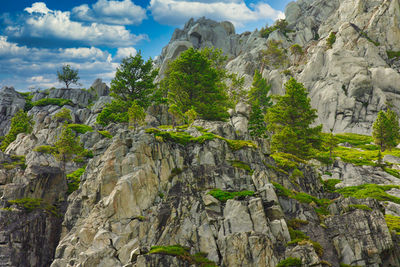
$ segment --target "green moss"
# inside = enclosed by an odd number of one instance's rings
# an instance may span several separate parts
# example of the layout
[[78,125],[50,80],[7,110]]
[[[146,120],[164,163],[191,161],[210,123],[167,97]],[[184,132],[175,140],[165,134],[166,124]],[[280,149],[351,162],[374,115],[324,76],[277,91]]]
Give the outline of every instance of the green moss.
[[30,110],[33,106],[31,101],[34,95],[33,93],[29,92],[19,92],[20,95],[25,99],[25,103],[24,110],[26,112]]
[[397,178],[400,178],[400,171],[398,170],[386,167],[383,167],[383,170],[387,173]]
[[289,257],[285,259],[280,261],[276,267],[301,267],[302,265],[302,260],[298,258],[290,257]]
[[23,156],[11,155],[11,162],[5,162],[1,164],[5,169],[10,170],[18,167],[24,169],[26,168],[25,160],[25,156]]
[[362,267],[358,265],[352,265],[341,263],[340,262],[340,267]]
[[367,197],[373,198],[379,201],[390,201],[395,203],[400,204],[400,198],[394,197],[385,192],[393,188],[397,188],[400,189],[400,186],[392,185],[385,185],[367,184],[363,184],[365,185],[356,186],[352,186],[336,190],[339,193],[346,197],[352,197],[360,199],[369,198]]
[[333,32],[332,31],[327,39],[327,46],[330,50],[331,49],[336,40],[336,33]]
[[66,176],[67,178],[67,183],[68,189],[67,193],[70,194],[78,189],[80,184],[80,178],[83,174],[85,171],[86,166],[83,167],[78,169],[71,173]]
[[98,133],[102,135],[102,136],[106,138],[111,139],[113,138],[112,134],[108,131],[104,130],[106,131],[97,131]]
[[67,127],[68,128],[73,130],[78,133],[83,134],[85,134],[87,132],[92,132],[93,130],[94,129],[90,126],[82,124],[68,124]]
[[397,235],[400,235],[400,217],[387,214],[386,216],[385,214],[385,220],[390,231],[394,231]]
[[348,143],[352,146],[354,147],[358,147],[364,145],[368,145],[373,142],[373,140],[372,136],[363,135],[351,133],[344,133],[340,134],[335,134],[335,138],[339,141],[336,143]]
[[54,153],[56,150],[57,149],[53,146],[47,145],[41,145],[43,146],[38,146],[34,148],[34,151],[37,152],[41,153],[50,154]]
[[270,164],[268,164],[264,162],[264,164],[267,168],[272,169],[277,172],[280,173],[287,175],[288,175],[290,174],[286,171],[278,167],[274,166]]
[[237,160],[232,160],[234,161],[229,161],[230,163],[233,167],[242,169],[248,172],[250,176],[251,175],[252,175],[254,171],[255,170],[251,169],[250,165],[244,162]]
[[339,179],[329,179],[324,181],[323,180],[324,191],[327,192],[331,193],[335,191],[336,190],[335,185],[341,182],[341,180]]
[[[179,131],[177,127],[175,131],[165,131],[155,128],[146,129],[146,133],[153,134],[157,137],[161,137],[165,141],[171,141],[179,144],[186,145],[193,143],[197,143],[201,144],[207,141],[217,138],[225,141],[232,150],[238,150],[246,147],[257,148],[257,147],[253,142],[244,140],[230,140],[206,131],[205,130],[201,131],[202,135],[197,137],[193,137],[188,133],[183,131]],[[185,129],[181,127],[181,130],[186,129],[187,125]]]
[[331,200],[327,199],[320,199],[303,192],[300,192],[292,191],[275,182],[272,182],[276,190],[275,190],[278,196],[283,196],[294,199],[301,203],[309,204],[313,203],[317,205],[314,209],[317,214],[322,215],[329,215],[328,207],[331,202]]
[[396,58],[400,58],[400,51],[386,51],[387,53],[388,58],[391,59]]
[[314,248],[314,249],[321,258],[324,252],[323,247],[317,242],[309,239],[311,238],[308,236],[303,232],[299,230],[296,230],[289,226],[288,228],[291,239],[291,241],[287,243],[287,246],[296,245],[303,245],[308,243],[312,245]]
[[32,103],[32,106],[42,106],[53,105],[57,105],[61,107],[61,106],[68,105],[73,105],[73,103],[72,101],[68,99],[54,98],[44,98],[42,99],[41,99]]
[[207,193],[211,195],[215,198],[222,202],[226,202],[227,200],[232,199],[236,197],[241,198],[248,196],[252,196],[254,195],[254,191],[247,191],[232,192],[224,191],[220,189],[213,189]]
[[184,247],[180,245],[172,245],[170,246],[153,246],[148,253],[149,254],[159,254],[166,255],[175,256],[184,261],[186,261],[190,264],[193,264],[197,266],[206,267],[216,267],[217,265],[213,262],[206,258],[207,254],[202,252],[201,252],[194,254],[190,254],[189,250],[191,250],[187,247]]
[[53,116],[53,119],[62,120],[60,121],[65,121],[69,122],[72,121],[71,112],[70,110],[64,107],[65,108],[63,108],[57,113]]
[[372,211],[372,210],[369,206],[360,204],[350,204],[352,205],[348,205],[347,209],[349,210],[353,210],[358,209],[368,211]]
[[44,199],[25,198],[20,199],[11,200],[7,201],[11,204],[14,204],[24,209],[28,212],[30,212],[37,209],[41,209],[52,215],[56,216],[60,216],[59,215],[58,209],[54,206],[47,203],[42,200]]
[[291,154],[280,152],[278,152],[271,155],[271,156],[275,161],[278,166],[279,167],[287,171],[289,171],[298,168],[300,163],[306,164],[307,163],[303,160]]

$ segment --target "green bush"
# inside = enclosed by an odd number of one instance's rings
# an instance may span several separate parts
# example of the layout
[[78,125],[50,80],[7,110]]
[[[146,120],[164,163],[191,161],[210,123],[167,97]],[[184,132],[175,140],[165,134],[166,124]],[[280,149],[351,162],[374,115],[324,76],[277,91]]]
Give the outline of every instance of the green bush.
[[324,187],[324,191],[326,192],[333,193],[336,189],[335,185],[341,182],[341,180],[339,179],[329,179],[324,181],[323,180]]
[[9,200],[8,202],[11,204],[15,204],[21,208],[25,209],[28,212],[30,212],[37,209],[41,209],[52,215],[56,216],[60,216],[58,209],[54,206],[47,203],[43,201],[43,199],[23,198],[21,199]]
[[368,211],[372,211],[372,210],[369,206],[360,204],[352,204],[347,206],[348,210],[353,210],[358,209]]
[[230,192],[224,191],[220,189],[213,189],[207,193],[211,195],[215,198],[222,202],[226,202],[227,200],[232,199],[236,197],[241,198],[248,196],[252,196],[254,195],[254,191],[246,191],[234,192]]
[[34,95],[32,94],[34,93],[26,92],[19,92],[20,95],[25,99],[25,103],[24,110],[26,112],[30,110],[33,106],[31,101]]
[[73,130],[78,133],[83,134],[85,134],[87,132],[92,132],[93,130],[94,129],[90,126],[82,124],[68,124],[67,127],[68,128]]
[[390,214],[386,214],[385,216],[385,220],[390,231],[394,231],[397,235],[400,235],[400,217],[391,215]]
[[46,145],[41,145],[43,146],[38,146],[34,148],[35,153],[36,152],[48,154],[52,154],[55,153],[56,149],[54,146]]
[[33,106],[42,106],[53,105],[57,105],[61,107],[65,105],[73,105],[73,103],[72,101],[68,99],[54,98],[45,98],[41,99],[32,103]]
[[53,119],[70,122],[72,121],[71,112],[70,110],[64,107],[62,109],[53,116]]
[[302,260],[298,258],[290,257],[285,259],[281,261],[280,261],[276,267],[301,267],[302,265]]
[[85,168],[86,166],[83,167],[78,169],[71,173],[66,176],[66,178],[67,176],[68,194],[70,194],[78,189],[80,184],[80,178],[83,174],[85,172]]
[[106,104],[106,105],[96,119],[96,122],[101,125],[105,126],[111,123],[129,123],[128,108],[130,105],[123,101],[120,101],[114,100],[110,103]]
[[331,49],[336,40],[336,33],[333,32],[332,31],[327,39],[327,46],[330,50]]
[[391,59],[396,58],[400,58],[400,51],[386,51],[387,53],[388,58]]
[[229,161],[230,163],[233,167],[242,169],[246,171],[251,175],[253,174],[254,170],[251,169],[250,165],[244,162],[237,160],[232,160],[234,161]]
[[169,246],[153,246],[148,253],[149,254],[159,254],[166,255],[175,256],[182,260],[187,262],[191,265],[199,266],[204,267],[216,267],[217,265],[213,262],[206,258],[207,254],[205,253],[200,252],[195,254],[190,254],[190,250],[188,247],[184,247],[180,245],[171,245]]
[[23,169],[27,168],[26,167],[25,160],[25,156],[23,156],[11,155],[11,162],[4,162],[0,164],[0,166],[4,167],[6,170],[10,170],[19,167]]
[[104,130],[105,131],[97,131],[98,133],[102,135],[102,136],[106,138],[111,139],[113,138],[112,134],[108,131]]
[[373,198],[379,201],[390,201],[395,203],[400,204],[400,198],[390,195],[385,192],[393,188],[400,189],[400,186],[394,185],[385,185],[367,184],[362,185],[346,187],[335,191],[339,193],[346,197],[353,197],[358,199]]
[[2,141],[0,148],[3,151],[5,151],[9,144],[16,140],[18,134],[21,133],[31,133],[34,125],[33,116],[28,116],[27,113],[22,110],[19,110],[14,116],[11,120],[11,124],[10,129],[7,135],[5,135],[3,140]]

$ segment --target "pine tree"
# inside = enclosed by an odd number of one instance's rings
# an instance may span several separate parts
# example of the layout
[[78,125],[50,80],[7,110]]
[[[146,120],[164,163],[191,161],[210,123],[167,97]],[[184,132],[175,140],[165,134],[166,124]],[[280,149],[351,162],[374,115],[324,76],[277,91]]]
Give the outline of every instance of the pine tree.
[[78,75],[78,70],[76,70],[72,69],[70,65],[63,65],[61,71],[57,71],[57,77],[59,81],[65,83],[67,89],[68,89],[70,84],[78,84],[78,80],[80,79]]
[[272,106],[271,96],[268,96],[271,86],[267,84],[266,80],[262,76],[260,72],[256,69],[253,80],[252,87],[248,93],[249,103],[251,107],[251,111],[249,121],[249,131],[251,136],[258,137],[267,138],[267,132],[266,125],[264,119],[267,109]]
[[317,117],[316,110],[311,108],[310,99],[306,90],[302,84],[297,82],[293,77],[285,84],[286,94],[282,96],[276,96],[277,102],[275,105],[268,109],[266,116],[267,128],[273,134],[271,142],[271,150],[275,152],[280,152],[289,153],[302,158],[307,158],[310,156],[312,148],[319,148],[322,142],[321,133],[322,125],[315,127],[310,127]]
[[399,143],[400,139],[400,129],[397,114],[391,110],[389,108],[386,112],[382,111],[379,112],[376,120],[373,125],[373,131],[372,135],[375,143],[379,146],[381,151],[389,150],[393,148]]
[[63,171],[65,171],[65,166],[67,161],[69,161],[74,157],[72,156],[77,155],[84,151],[78,136],[77,138],[70,128],[68,128],[66,124],[65,124],[60,135],[57,140],[54,144],[55,149],[53,153],[54,157],[63,164],[62,167]]
[[129,109],[128,111],[129,121],[130,126],[132,126],[136,129],[139,125],[143,125],[145,120],[146,114],[143,108],[143,107],[140,106],[136,100],[135,100],[132,105]]
[[200,117],[207,120],[224,120],[228,118],[227,108],[229,107],[229,101],[226,90],[226,85],[224,81],[224,71],[218,68],[219,64],[217,64],[208,58],[206,54],[191,48],[181,53],[177,59],[170,63],[163,82],[162,83],[168,93],[168,102],[170,105],[175,104],[183,114],[193,107]]

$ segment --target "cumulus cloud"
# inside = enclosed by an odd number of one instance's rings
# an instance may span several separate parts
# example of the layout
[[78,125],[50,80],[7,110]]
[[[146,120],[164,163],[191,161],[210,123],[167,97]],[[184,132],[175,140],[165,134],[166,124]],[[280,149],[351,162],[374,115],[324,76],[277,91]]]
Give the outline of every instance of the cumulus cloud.
[[117,1],[98,0],[97,2],[90,7],[86,4],[78,6],[72,9],[72,17],[79,20],[85,21],[106,23],[108,24],[127,25],[136,24],[134,25],[140,24],[143,20],[147,18],[145,9],[141,7],[134,4],[131,0]]
[[89,87],[94,80],[99,77],[108,83],[114,75],[118,63],[113,61],[110,53],[95,47],[85,48],[87,47],[49,49],[31,48],[8,41],[7,36],[0,36],[0,85],[14,86],[17,90],[25,90],[30,87],[48,88],[54,86],[60,86],[57,81],[56,76],[56,71],[61,68],[63,64],[69,64],[75,69],[79,69],[80,82],[84,84],[84,87]]
[[284,13],[278,10],[276,10],[266,3],[262,2],[248,6],[246,4],[243,0],[223,1],[219,1],[217,2],[212,0],[200,1],[176,0],[151,0],[149,10],[150,8],[153,18],[160,23],[171,25],[181,25],[192,17],[196,18],[204,16],[216,20],[227,20],[232,22],[237,27],[243,27],[246,23],[270,19],[275,20],[280,18],[284,18]]
[[45,40],[54,39],[78,42],[83,45],[105,46],[114,47],[122,47],[135,45],[137,42],[149,38],[145,35],[135,35],[130,33],[124,26],[112,25],[108,25],[94,22],[87,25],[80,22],[70,20],[70,12],[54,11],[48,9],[45,4],[41,2],[36,2],[31,7],[25,9],[29,14],[21,25],[10,25],[5,29],[6,34],[15,38],[36,38]]
[[135,48],[131,47],[127,47],[125,48],[118,48],[117,52],[114,58],[112,59],[116,60],[120,60],[131,55],[134,56],[137,54],[137,50]]

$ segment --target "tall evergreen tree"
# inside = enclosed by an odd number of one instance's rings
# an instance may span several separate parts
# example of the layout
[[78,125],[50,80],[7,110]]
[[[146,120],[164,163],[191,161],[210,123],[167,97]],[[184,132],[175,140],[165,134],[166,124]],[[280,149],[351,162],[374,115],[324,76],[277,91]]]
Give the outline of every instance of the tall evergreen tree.
[[175,104],[183,114],[193,107],[200,117],[207,120],[223,120],[228,118],[227,108],[229,107],[229,101],[226,90],[226,85],[223,78],[222,71],[214,66],[218,66],[203,53],[200,51],[191,48],[181,53],[177,59],[170,63],[163,82],[162,83],[168,93],[168,101],[170,105]]
[[282,96],[276,96],[277,103],[275,105],[268,109],[266,116],[267,128],[273,134],[271,142],[271,149],[275,152],[280,152],[289,153],[302,158],[307,158],[310,156],[312,148],[316,148],[320,147],[322,140],[321,135],[322,125],[315,127],[310,127],[317,117],[317,111],[311,107],[310,99],[306,90],[302,84],[297,82],[293,77],[285,84],[286,94]]
[[251,111],[249,121],[249,131],[251,136],[258,137],[267,138],[267,132],[266,125],[264,119],[267,109],[272,106],[271,96],[268,96],[271,86],[267,84],[266,80],[262,76],[260,72],[256,69],[254,76],[252,86],[248,94],[249,103],[251,107]]
[[376,144],[380,146],[380,150],[383,152],[387,149],[391,149],[395,147],[399,143],[400,139],[400,129],[398,120],[398,116],[392,110],[388,109],[386,112],[382,111],[379,112],[376,120],[373,125],[373,131],[372,135]]

